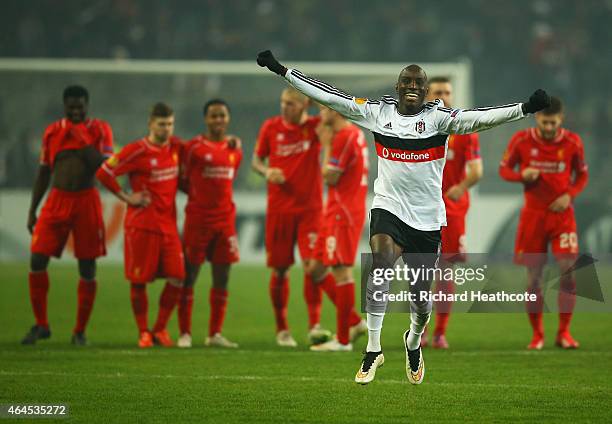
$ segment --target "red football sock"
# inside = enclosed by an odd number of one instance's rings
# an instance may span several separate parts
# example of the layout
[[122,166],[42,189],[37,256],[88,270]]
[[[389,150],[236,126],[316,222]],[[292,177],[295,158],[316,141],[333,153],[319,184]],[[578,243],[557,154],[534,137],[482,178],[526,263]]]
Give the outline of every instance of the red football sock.
[[[336,281],[332,274],[329,272],[319,284],[322,289],[327,295],[334,305],[337,306],[336,299]],[[362,320],[361,316],[357,313],[353,307],[350,312],[349,321],[349,326],[353,326],[359,324]]]
[[48,327],[47,308],[47,297],[49,286],[49,280],[47,271],[40,272],[30,272],[28,276],[29,284],[30,298],[37,325],[49,328]]
[[275,316],[277,332],[288,329],[287,314],[287,309],[289,294],[289,290],[288,277],[279,277],[273,272],[271,276],[269,289]]
[[178,304],[178,318],[180,333],[183,334],[191,334],[191,329],[193,301],[193,297],[194,289],[192,285],[188,287],[182,287],[181,293]]
[[327,273],[323,279],[323,280],[318,283],[322,290],[327,295],[334,305],[336,305],[336,281],[331,273]]
[[131,284],[131,290],[130,294],[132,307],[136,322],[140,333],[148,330],[148,300],[146,288],[146,284]]
[[307,305],[309,322],[309,328],[311,328],[320,322],[322,298],[322,290],[320,286],[314,282],[309,274],[304,274],[304,296]]
[[[434,336],[441,336],[445,334],[448,323],[449,320],[452,302],[442,301],[435,303],[436,311],[435,327],[434,332]],[[436,287],[438,293],[450,294],[454,293],[454,285],[453,281],[438,281]]]
[[336,286],[337,326],[337,338],[340,343],[345,344],[349,343],[349,329],[350,325],[349,322],[355,301],[355,288],[353,280]]
[[166,282],[166,284],[160,296],[158,316],[152,332],[157,332],[166,329],[167,324],[175,306],[178,302],[182,288]]
[[539,288],[535,289],[528,289],[529,294],[536,294],[536,302],[527,302],[527,310],[530,322],[534,333],[542,337],[544,336],[543,321],[543,297],[540,289]]
[[217,333],[221,333],[226,311],[228,292],[226,288],[219,288],[211,287],[209,297],[210,309],[209,332],[210,337]]
[[572,277],[564,277],[561,283],[561,288],[558,296],[559,318],[559,326],[558,330],[559,334],[569,330],[569,326],[572,318],[573,312],[576,302],[576,295],[575,291],[576,287],[575,279]]
[[81,278],[79,281],[77,294],[78,296],[78,304],[76,324],[73,331],[75,333],[79,333],[84,332],[92,311],[96,294],[97,286],[96,280],[85,280]]

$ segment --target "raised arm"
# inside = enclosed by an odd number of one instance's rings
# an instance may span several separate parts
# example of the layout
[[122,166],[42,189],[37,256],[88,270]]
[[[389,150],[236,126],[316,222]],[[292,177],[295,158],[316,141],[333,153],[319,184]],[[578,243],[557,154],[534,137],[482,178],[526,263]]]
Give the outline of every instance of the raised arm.
[[260,66],[265,67],[283,77],[294,87],[307,96],[315,101],[331,108],[344,116],[349,120],[367,129],[372,129],[375,124],[379,109],[379,102],[357,97],[350,95],[327,83],[304,74],[296,69],[289,69],[280,64],[274,57],[271,52],[268,50],[258,54],[257,62]]
[[464,134],[477,132],[489,129],[502,124],[515,121],[523,118],[529,113],[534,113],[547,107],[550,105],[550,98],[546,92],[542,90],[536,90],[526,103],[516,103],[504,105],[471,109],[452,109],[444,107],[440,107],[436,110],[438,129],[441,133],[455,134]]

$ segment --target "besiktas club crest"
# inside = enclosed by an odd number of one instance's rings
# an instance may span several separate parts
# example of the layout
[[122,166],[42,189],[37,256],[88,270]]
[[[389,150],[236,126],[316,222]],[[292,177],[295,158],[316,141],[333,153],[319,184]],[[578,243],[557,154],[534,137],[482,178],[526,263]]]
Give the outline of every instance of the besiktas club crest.
[[422,120],[421,120],[417,122],[415,126],[416,132],[418,132],[420,134],[424,132],[425,130],[425,122]]

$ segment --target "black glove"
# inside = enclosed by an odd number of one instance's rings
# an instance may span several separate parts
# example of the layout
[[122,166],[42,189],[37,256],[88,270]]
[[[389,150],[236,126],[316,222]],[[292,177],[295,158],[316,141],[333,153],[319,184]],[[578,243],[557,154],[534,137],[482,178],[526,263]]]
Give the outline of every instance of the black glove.
[[271,71],[281,76],[285,75],[287,71],[287,68],[280,64],[274,57],[270,50],[265,50],[267,51],[260,52],[257,57],[257,61],[258,65],[262,67],[267,67]]
[[546,108],[551,104],[550,96],[542,89],[537,89],[530,97],[528,102],[522,104],[522,109],[525,114],[530,113],[534,113]]

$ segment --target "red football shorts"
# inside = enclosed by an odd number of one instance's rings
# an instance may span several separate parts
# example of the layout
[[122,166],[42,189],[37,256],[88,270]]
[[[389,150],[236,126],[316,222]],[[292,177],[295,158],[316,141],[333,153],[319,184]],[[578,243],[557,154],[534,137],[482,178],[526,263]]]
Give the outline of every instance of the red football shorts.
[[451,262],[465,262],[466,258],[465,235],[465,215],[447,215],[447,226],[441,228],[441,239],[442,237],[441,251],[445,259]]
[[314,250],[316,246],[317,236],[321,219],[321,213],[318,209],[294,213],[284,213],[268,212],[266,216],[266,221],[265,240],[267,255],[267,266],[277,268],[291,266],[294,262],[294,249],[296,242],[302,259],[303,260],[314,258]]
[[364,220],[360,220],[355,226],[344,225],[338,226],[331,222],[326,222],[319,234],[317,241],[315,252],[315,258],[326,266],[351,266],[354,264],[363,228]]
[[219,225],[203,225],[197,216],[187,214],[185,220],[183,231],[183,243],[187,260],[192,264],[199,265],[203,263],[207,258],[211,263],[218,264],[230,264],[239,261],[239,253],[237,235],[235,225],[235,218],[230,217],[227,223]]
[[96,188],[91,188],[75,192],[70,192],[52,188],[41,211],[34,229],[31,244],[31,252],[49,256],[60,257],[70,234],[72,232],[74,244],[74,256],[79,259],[92,259],[106,255],[105,242],[105,234],[101,203],[99,194]]
[[135,228],[125,228],[125,241],[124,250],[125,272],[126,278],[133,283],[146,283],[151,282],[157,278],[173,278],[181,280],[185,279],[184,259],[181,242],[178,233],[166,234]]
[[551,250],[557,259],[576,257],[578,249],[577,229],[573,206],[560,213],[556,213],[546,210],[529,209],[523,208],[520,215],[515,246],[515,263],[527,265],[544,263],[546,255],[528,255],[531,253],[546,254],[549,242],[551,246]]

